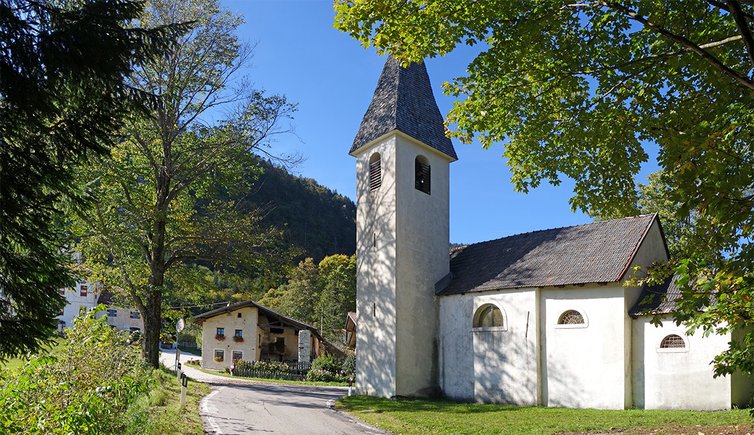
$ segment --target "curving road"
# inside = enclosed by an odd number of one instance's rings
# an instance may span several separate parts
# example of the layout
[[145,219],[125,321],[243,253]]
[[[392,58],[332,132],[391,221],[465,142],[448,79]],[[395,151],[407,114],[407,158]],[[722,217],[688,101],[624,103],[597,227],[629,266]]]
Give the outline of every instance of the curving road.
[[[184,364],[185,373],[192,379],[210,384],[214,390],[200,401],[200,412],[207,434],[245,434],[266,433],[289,434],[381,434],[385,432],[359,422],[347,415],[332,409],[332,402],[347,393],[347,388],[299,386],[265,383],[236,378],[230,378],[207,374]],[[175,356],[174,351],[162,351],[161,360],[167,367],[172,367]],[[180,360],[195,359],[194,355],[182,355]]]

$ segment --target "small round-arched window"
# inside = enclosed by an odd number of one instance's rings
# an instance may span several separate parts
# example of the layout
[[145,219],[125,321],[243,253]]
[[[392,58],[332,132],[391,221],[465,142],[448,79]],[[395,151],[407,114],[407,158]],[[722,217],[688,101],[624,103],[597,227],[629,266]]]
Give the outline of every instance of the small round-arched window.
[[558,320],[558,325],[577,325],[585,323],[582,314],[575,310],[567,310],[561,314]]
[[427,194],[431,194],[431,167],[427,158],[420,155],[415,158],[415,189],[423,192]]
[[381,157],[379,153],[375,153],[370,156],[369,163],[369,185],[370,191],[375,190],[380,188],[381,184]]
[[660,344],[660,348],[664,349],[671,348],[685,348],[686,346],[685,342],[681,336],[675,334],[671,334],[665,337],[664,337]]
[[496,306],[492,304],[485,304],[476,311],[473,321],[473,328],[481,328],[504,327],[504,317],[502,311]]

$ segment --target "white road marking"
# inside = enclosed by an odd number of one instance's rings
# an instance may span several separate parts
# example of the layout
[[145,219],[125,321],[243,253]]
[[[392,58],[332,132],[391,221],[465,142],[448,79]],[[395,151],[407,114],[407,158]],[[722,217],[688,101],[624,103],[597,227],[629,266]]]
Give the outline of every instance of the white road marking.
[[205,418],[207,422],[211,427],[212,431],[216,434],[221,435],[223,434],[220,427],[215,420],[213,416],[208,414],[214,414],[218,411],[216,407],[208,402],[212,397],[219,393],[225,387],[221,387],[203,398],[200,403],[200,411],[205,414]]

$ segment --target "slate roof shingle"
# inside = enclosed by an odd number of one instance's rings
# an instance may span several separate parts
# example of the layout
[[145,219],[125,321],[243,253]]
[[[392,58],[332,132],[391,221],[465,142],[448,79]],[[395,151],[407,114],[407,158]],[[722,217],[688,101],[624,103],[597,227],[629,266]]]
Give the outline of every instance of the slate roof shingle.
[[470,245],[452,250],[450,264],[450,279],[445,283],[441,280],[436,288],[438,294],[443,295],[492,290],[616,282],[620,281],[630,265],[636,252],[652,224],[658,218],[653,214],[596,222],[582,225],[536,231]]
[[661,284],[650,286],[644,286],[638,300],[629,311],[629,315],[635,317],[643,315],[666,314],[671,313],[675,308],[676,302],[681,295],[681,293],[677,285],[678,276],[674,276]]
[[349,153],[351,154],[369,142],[394,130],[398,130],[445,154],[453,160],[458,160],[451,140],[446,136],[442,116],[437,106],[424,63],[415,63],[406,68],[401,67],[391,54],[385,64],[369,107],[363,118]]

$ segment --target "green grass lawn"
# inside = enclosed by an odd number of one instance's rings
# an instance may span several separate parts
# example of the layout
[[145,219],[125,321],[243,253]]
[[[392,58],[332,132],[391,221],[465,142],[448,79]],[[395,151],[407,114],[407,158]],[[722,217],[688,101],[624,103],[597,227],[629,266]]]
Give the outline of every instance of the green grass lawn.
[[[66,348],[67,342],[65,338],[55,338],[52,342],[39,351],[39,355],[52,356],[59,354]],[[0,363],[0,367],[12,371],[16,371],[23,367],[27,363],[29,359],[26,355],[22,357],[12,358]]]
[[632,433],[686,433],[691,434],[706,433],[748,433],[754,431],[754,421],[747,410],[720,411],[716,412],[681,411],[611,410],[573,409],[460,403],[447,401],[409,400],[392,400],[361,396],[353,396],[340,399],[337,404],[338,408],[351,413],[367,423],[397,434],[442,433],[467,434],[500,433],[523,434],[582,433],[586,432],[601,433],[609,432]]
[[277,379],[261,378],[250,377],[232,376],[228,373],[222,371],[206,369],[200,367],[196,365],[188,365],[187,367],[195,368],[205,373],[224,377],[241,379],[245,379],[262,382],[282,384],[295,385],[320,386],[332,386],[347,387],[348,383],[334,382],[325,382],[301,381]]

